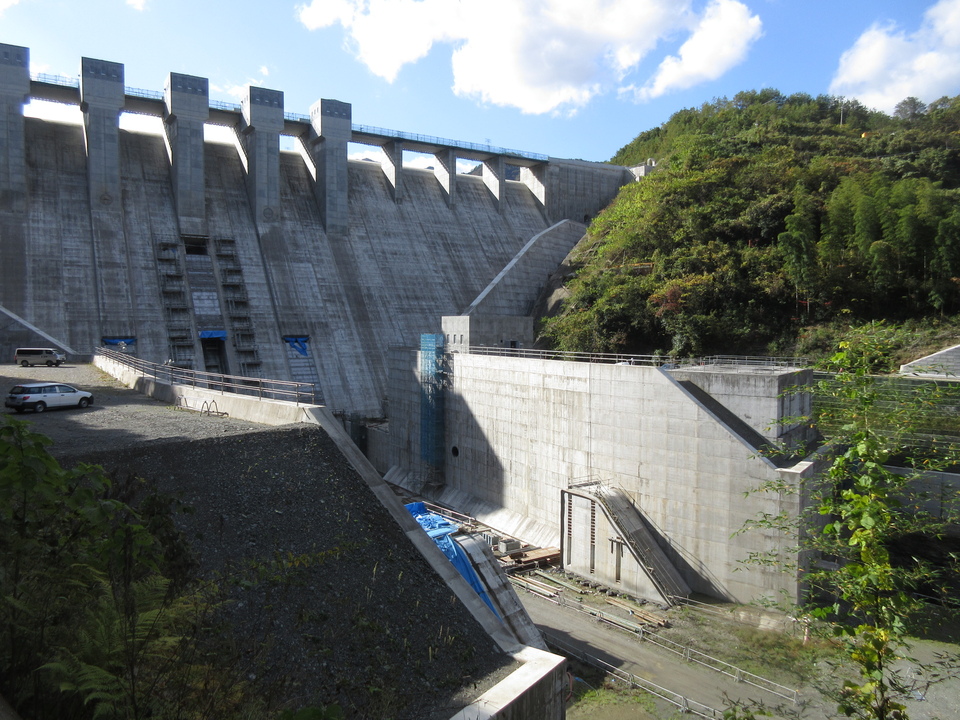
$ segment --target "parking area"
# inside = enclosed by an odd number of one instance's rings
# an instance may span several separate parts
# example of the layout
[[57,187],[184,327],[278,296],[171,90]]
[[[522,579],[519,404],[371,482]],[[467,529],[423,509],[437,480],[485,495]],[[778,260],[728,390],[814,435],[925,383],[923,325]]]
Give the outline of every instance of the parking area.
[[174,408],[129,389],[93,365],[64,364],[59,367],[22,367],[6,363],[0,366],[0,391],[5,397],[12,387],[18,384],[37,382],[65,383],[93,394],[93,405],[83,409],[75,408],[51,409],[41,414],[28,411],[18,415],[13,409],[3,408],[4,414],[31,424],[34,430],[53,439],[51,451],[55,456],[64,457],[100,450],[117,449],[139,444],[208,438],[264,430],[266,426],[246,421],[200,414]]

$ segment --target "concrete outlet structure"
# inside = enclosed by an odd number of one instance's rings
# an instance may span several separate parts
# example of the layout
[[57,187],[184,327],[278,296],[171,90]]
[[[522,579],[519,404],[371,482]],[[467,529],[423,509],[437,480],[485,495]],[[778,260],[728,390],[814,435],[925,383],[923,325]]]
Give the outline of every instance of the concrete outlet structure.
[[[394,357],[390,428],[368,434],[369,455],[387,479],[536,545],[560,547],[564,568],[618,590],[667,605],[694,592],[738,602],[800,596],[796,576],[775,567],[743,563],[754,553],[778,551],[795,564],[794,538],[768,532],[735,533],[760,514],[797,516],[799,495],[758,489],[773,484],[793,485],[816,469],[811,461],[763,452],[772,442],[789,446],[803,440],[804,427],[778,425],[776,421],[809,411],[809,395],[787,392],[810,382],[810,371],[782,364],[752,365],[732,361],[683,366],[618,364],[608,357],[575,363],[557,354],[514,349],[524,330],[504,317],[445,317],[443,335],[430,347]],[[461,337],[485,339],[487,347],[467,348]]]

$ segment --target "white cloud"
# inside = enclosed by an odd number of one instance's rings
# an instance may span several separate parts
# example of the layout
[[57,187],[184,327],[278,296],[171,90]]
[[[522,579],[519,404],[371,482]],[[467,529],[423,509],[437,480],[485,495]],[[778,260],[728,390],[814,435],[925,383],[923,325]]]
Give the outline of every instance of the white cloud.
[[746,6],[735,0],[714,0],[707,8],[690,35],[680,48],[677,56],[669,56],[662,61],[655,75],[642,88],[626,87],[620,92],[633,92],[638,100],[649,100],[675,90],[682,90],[704,82],[716,79],[744,60],[750,47],[762,34],[762,25],[759,17],[751,14]]
[[139,11],[144,11],[146,4],[146,0],[126,0],[127,5]]
[[11,7],[19,3],[19,0],[0,0],[0,16],[6,10]]
[[406,64],[416,63],[440,43],[452,47],[453,92],[492,105],[515,107],[527,113],[574,112],[596,96],[623,86],[636,91],[636,83],[629,82],[659,42],[679,32],[692,33],[678,58],[668,59],[648,86],[647,97],[715,78],[743,59],[751,43],[759,36],[760,20],[735,0],[708,0],[705,10],[692,11],[690,0],[443,0],[313,0],[297,9],[299,20],[310,30],[342,25],[347,35],[347,48],[376,75],[392,83]]
[[211,93],[225,94],[236,99],[239,103],[248,93],[248,88],[252,86],[260,87],[264,86],[264,78],[269,75],[269,69],[265,66],[261,66],[257,71],[264,77],[260,78],[251,78],[242,84],[224,85],[210,85],[210,89]]
[[298,18],[308,29],[314,30],[340,24],[349,32],[354,52],[370,71],[392,83],[404,64],[415,62],[425,56],[435,42],[456,39],[456,35],[448,35],[447,28],[459,27],[460,4],[442,0],[312,0],[309,5],[298,7]]
[[351,143],[348,147],[348,159],[356,161],[372,161],[383,165],[387,161],[382,150],[378,147]]
[[246,83],[238,85],[226,86],[211,86],[211,90],[224,94],[236,99],[238,102],[248,95],[248,87],[262,85],[261,81],[251,80]]
[[866,106],[889,112],[904,98],[914,96],[928,102],[945,95],[954,95],[960,81],[960,0],[941,0],[926,10],[920,29],[909,35],[893,25],[876,23],[866,30],[840,58],[839,65],[830,87],[831,93],[855,97]]

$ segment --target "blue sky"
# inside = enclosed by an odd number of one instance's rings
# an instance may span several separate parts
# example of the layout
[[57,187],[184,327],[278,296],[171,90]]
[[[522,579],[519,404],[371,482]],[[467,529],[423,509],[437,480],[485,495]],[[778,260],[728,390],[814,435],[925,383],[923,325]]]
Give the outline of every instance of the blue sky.
[[211,99],[237,103],[248,83],[283,91],[286,111],[306,115],[316,99],[331,98],[351,103],[355,123],[563,157],[604,161],[639,133],[665,122],[675,111],[744,90],[774,87],[785,93],[832,94],[858,98],[867,106],[891,112],[895,104],[911,94],[926,102],[960,93],[960,0],[270,0],[192,0],[0,0],[0,42],[30,48],[31,72],[77,77],[82,56],[124,63],[126,87],[161,91],[170,71],[209,78]]

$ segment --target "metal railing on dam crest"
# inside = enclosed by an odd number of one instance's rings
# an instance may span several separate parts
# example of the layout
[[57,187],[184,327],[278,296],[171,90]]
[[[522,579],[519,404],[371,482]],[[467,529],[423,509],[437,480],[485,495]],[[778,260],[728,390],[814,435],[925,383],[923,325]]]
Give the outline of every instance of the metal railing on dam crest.
[[512,348],[496,346],[472,346],[459,352],[472,354],[574,362],[661,367],[668,369],[678,368],[709,367],[718,369],[807,368],[812,365],[807,358],[797,357],[716,355],[699,357],[681,358],[658,354],[652,355],[613,353],[597,353],[570,351]]
[[[545,162],[549,160],[549,156],[545,154],[505,148],[486,144],[463,141],[360,124],[352,123],[351,128],[355,134],[402,140],[428,145],[455,148],[472,152]],[[42,73],[31,73],[31,80],[38,83],[76,89],[80,87],[79,78]],[[131,87],[125,87],[125,95],[160,102],[164,100],[164,92]],[[238,114],[242,113],[241,104],[215,100],[210,100],[208,104],[211,109]],[[308,115],[289,112],[284,112],[284,119],[291,122],[310,125],[311,121]]]

